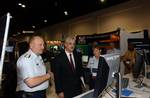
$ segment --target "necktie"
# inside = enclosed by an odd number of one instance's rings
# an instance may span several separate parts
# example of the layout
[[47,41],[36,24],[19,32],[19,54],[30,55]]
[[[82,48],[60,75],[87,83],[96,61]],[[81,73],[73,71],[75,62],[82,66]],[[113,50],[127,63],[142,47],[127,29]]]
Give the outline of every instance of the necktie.
[[72,54],[70,54],[70,64],[73,72],[74,71],[75,71],[73,62],[72,58]]

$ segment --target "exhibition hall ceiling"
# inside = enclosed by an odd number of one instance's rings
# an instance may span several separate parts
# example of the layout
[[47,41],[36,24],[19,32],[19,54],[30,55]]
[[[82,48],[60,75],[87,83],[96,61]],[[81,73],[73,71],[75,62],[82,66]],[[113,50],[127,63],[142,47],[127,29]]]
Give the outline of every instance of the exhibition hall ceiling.
[[70,19],[84,15],[95,11],[110,7],[127,1],[129,0],[0,0],[0,17],[8,12],[10,13],[12,17],[10,27],[10,35],[12,35],[17,33],[21,34],[23,30],[29,31],[36,30],[41,28],[59,23]]

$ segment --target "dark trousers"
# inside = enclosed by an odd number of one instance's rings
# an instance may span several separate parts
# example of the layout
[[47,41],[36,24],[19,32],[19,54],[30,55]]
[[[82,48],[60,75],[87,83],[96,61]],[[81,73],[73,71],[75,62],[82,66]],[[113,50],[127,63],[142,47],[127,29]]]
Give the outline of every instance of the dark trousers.
[[72,98],[76,96],[81,94],[82,93],[81,89],[79,89],[75,91],[64,91],[64,94],[65,98]]
[[64,98],[72,98],[82,93],[82,89],[81,84],[77,84],[79,85],[70,86],[66,88],[64,88]]
[[41,91],[31,92],[27,92],[21,91],[17,92],[17,98],[46,98],[46,90]]
[[91,77],[89,85],[89,89],[92,90],[90,89],[94,89],[95,85],[95,83],[96,77]]

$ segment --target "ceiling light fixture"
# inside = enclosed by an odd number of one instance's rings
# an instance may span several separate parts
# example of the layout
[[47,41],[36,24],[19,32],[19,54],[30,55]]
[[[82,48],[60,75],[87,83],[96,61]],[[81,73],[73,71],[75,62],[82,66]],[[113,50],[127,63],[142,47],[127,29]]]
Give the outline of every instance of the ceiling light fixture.
[[20,6],[23,8],[27,7],[23,4]]
[[68,13],[67,10],[66,12],[65,10],[64,13],[67,17]]
[[23,3],[18,3],[19,6],[23,5],[21,4]]
[[23,8],[27,7],[26,6],[25,4],[19,3],[17,4]]
[[35,26],[32,26],[32,28],[35,28]]
[[46,23],[47,21],[45,18],[44,22]]
[[104,2],[106,0],[101,0],[99,1]]

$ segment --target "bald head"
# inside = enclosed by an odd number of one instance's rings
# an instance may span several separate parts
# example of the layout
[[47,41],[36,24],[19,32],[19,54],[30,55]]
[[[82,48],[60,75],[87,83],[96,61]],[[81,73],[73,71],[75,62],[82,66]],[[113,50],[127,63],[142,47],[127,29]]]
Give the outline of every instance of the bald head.
[[43,53],[44,47],[44,41],[42,37],[38,36],[33,36],[30,40],[29,42],[30,48],[35,54],[39,54],[38,55]]

